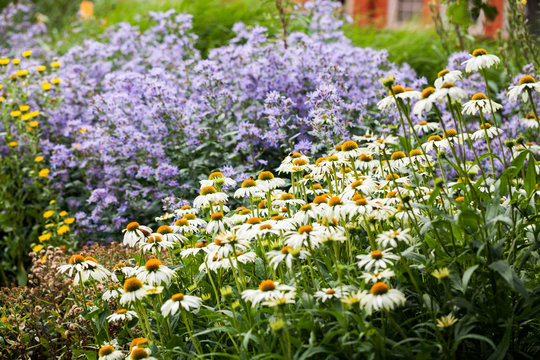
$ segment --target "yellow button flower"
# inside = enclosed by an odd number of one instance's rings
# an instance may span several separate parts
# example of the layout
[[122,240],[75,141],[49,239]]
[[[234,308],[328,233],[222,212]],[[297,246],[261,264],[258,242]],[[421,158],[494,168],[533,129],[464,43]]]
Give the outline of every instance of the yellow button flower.
[[61,79],[57,78],[52,78],[54,79],[51,79],[52,84],[57,85],[61,82]]
[[45,212],[44,211],[43,218],[49,218],[53,216],[55,212],[53,210],[49,210]]
[[19,144],[15,141],[12,141],[8,143],[8,146],[11,147],[15,147]]
[[41,156],[37,156],[37,158],[36,156],[34,160],[36,160],[34,161],[38,163],[43,161],[45,159]]
[[29,124],[31,128],[35,128],[38,127],[39,124],[38,121],[33,121],[29,123]]
[[43,249],[43,245],[39,244],[40,245],[37,245],[32,248],[33,252],[37,252],[36,253]]
[[44,169],[40,170],[38,174],[39,176],[44,178],[48,177],[48,176],[50,172],[50,170],[48,169]]
[[64,221],[64,223],[69,224],[70,224],[74,223],[75,219],[76,218],[71,217],[70,218],[66,218]]
[[37,66],[36,69],[38,72],[44,72],[42,71],[46,70],[46,66]]
[[52,234],[48,232],[49,233],[45,233],[39,236],[38,238],[40,242],[43,242],[51,239],[52,235]]
[[49,82],[46,81],[41,84],[42,85],[42,89],[46,91],[50,90],[52,86]]
[[13,117],[18,117],[22,114],[21,113],[20,111],[14,111],[10,112],[10,115]]
[[22,53],[23,57],[30,57],[32,53],[32,51],[30,50],[26,51],[25,51]]
[[63,217],[67,215],[67,211],[62,211],[58,214],[62,217]]
[[61,66],[61,62],[51,62],[50,66],[54,68],[57,68]]
[[0,66],[5,66],[9,64],[10,60],[11,59],[5,58],[1,58],[0,61]]
[[14,65],[19,65],[20,63],[20,59],[13,59],[11,60]]
[[28,105],[21,105],[20,107],[19,105],[19,110],[23,112],[25,112],[29,110],[30,108],[30,106]]
[[69,226],[65,225],[63,225],[59,227],[57,231],[58,235],[63,235],[68,232],[69,232]]
[[17,76],[20,77],[24,77],[29,74],[28,70],[17,70],[16,73]]

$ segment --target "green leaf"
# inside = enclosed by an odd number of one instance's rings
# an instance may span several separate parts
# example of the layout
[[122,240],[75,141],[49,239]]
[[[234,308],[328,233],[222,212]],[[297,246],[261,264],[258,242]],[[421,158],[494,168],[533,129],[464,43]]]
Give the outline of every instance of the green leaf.
[[521,294],[524,298],[528,299],[529,295],[521,280],[518,277],[508,263],[507,260],[499,260],[489,265],[489,269],[490,268],[498,273],[508,284],[513,290]]
[[469,282],[471,277],[474,272],[479,266],[480,265],[475,265],[473,266],[468,268],[464,273],[462,279],[462,292],[465,293]]
[[528,159],[528,163],[527,167],[526,174],[524,181],[524,188],[527,194],[527,196],[530,196],[535,189],[535,185],[537,184],[537,176],[536,171],[535,160],[531,153]]

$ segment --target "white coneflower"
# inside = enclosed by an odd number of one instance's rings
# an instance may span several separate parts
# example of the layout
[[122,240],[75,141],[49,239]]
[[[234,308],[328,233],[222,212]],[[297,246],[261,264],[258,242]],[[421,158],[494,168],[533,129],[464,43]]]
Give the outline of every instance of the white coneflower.
[[213,186],[205,186],[200,189],[200,195],[195,198],[193,204],[194,207],[200,209],[209,205],[211,205],[215,202],[226,202],[228,198],[228,195],[222,192],[218,192]]
[[439,131],[440,129],[440,125],[434,122],[421,121],[413,127],[415,131],[423,135],[427,134],[433,131]]
[[235,191],[234,196],[236,198],[242,198],[248,196],[250,197],[255,196],[265,190],[262,189],[258,186],[256,181],[252,178],[251,178],[242,182],[241,187]]
[[404,305],[406,301],[405,296],[400,291],[395,289],[391,289],[388,285],[382,282],[377,282],[370,288],[370,293],[364,296],[360,301],[361,305],[365,307],[366,312],[371,315],[374,310],[377,311],[382,309],[387,310],[391,310],[400,305]]
[[409,162],[409,160],[405,153],[401,151],[396,151],[394,152],[393,152],[390,158],[390,164],[393,170],[399,169],[407,166]]
[[471,58],[461,64],[466,64],[466,69],[465,67],[466,72],[471,72],[480,70],[488,68],[500,62],[500,60],[497,56],[486,53],[488,52],[484,49],[475,49],[471,55]]
[[510,99],[515,100],[521,95],[524,102],[526,102],[529,100],[529,96],[528,91],[532,92],[535,91],[540,92],[540,82],[538,82],[531,76],[523,76],[519,81],[518,85],[510,87],[507,95]]
[[343,200],[338,196],[334,196],[328,200],[328,206],[324,216],[331,219],[343,220],[347,217],[348,213],[347,208],[346,210],[346,205],[352,201],[348,200]]
[[196,296],[186,295],[182,293],[178,293],[171,296],[171,298],[165,302],[161,308],[162,313],[164,317],[176,314],[181,306],[187,311],[196,311],[201,307],[202,299]]
[[115,313],[108,316],[107,318],[108,322],[124,322],[125,320],[130,321],[134,318],[138,317],[136,313],[136,312],[130,310],[124,309],[120,309],[115,312]]
[[98,360],[115,360],[122,359],[124,356],[122,352],[118,350],[114,350],[116,349],[111,345],[106,345],[101,347],[98,351]]
[[450,145],[449,144],[448,142],[441,138],[442,137],[438,135],[434,135],[429,137],[427,142],[426,142],[421,145],[422,149],[426,152],[430,152],[433,150],[441,150],[448,149]]
[[296,291],[289,291],[287,292],[282,292],[274,297],[273,297],[268,300],[261,303],[263,306],[274,307],[279,306],[283,306],[289,304],[294,304],[295,302]]
[[140,249],[145,252],[150,252],[156,254],[160,253],[163,251],[174,247],[174,243],[170,241],[164,239],[161,235],[156,233],[148,237],[144,243],[139,242]]
[[263,171],[258,175],[257,186],[262,189],[262,190],[267,192],[274,189],[279,187],[283,187],[285,184],[285,180],[283,179],[274,177],[273,173],[269,171]]
[[258,258],[255,252],[251,251],[245,253],[240,251],[236,251],[238,252],[229,255],[232,267],[237,268],[238,268],[238,263],[244,264],[256,262],[254,261]]
[[328,300],[335,299],[340,299],[344,296],[346,296],[353,290],[352,287],[348,286],[340,286],[342,287],[330,288],[323,288],[320,290],[315,292],[313,296],[317,299],[324,303]]
[[171,282],[175,274],[175,271],[162,264],[160,260],[156,259],[149,259],[144,266],[140,267],[137,272],[136,277],[143,282],[153,286],[159,285],[163,283],[167,284]]
[[206,241],[201,241],[197,243],[192,247],[190,248],[183,249],[180,254],[182,258],[185,258],[190,256],[194,256],[201,252],[206,253],[208,250]]
[[217,171],[218,172],[214,172],[209,175],[208,180],[201,180],[200,183],[201,187],[205,187],[212,186],[217,188],[221,188],[223,186],[233,187],[236,186],[236,181],[230,178],[224,176],[221,172]]
[[408,233],[410,229],[403,230],[399,229],[394,231],[392,230],[384,232],[378,235],[377,239],[377,243],[384,248],[389,247],[397,247],[398,242],[404,242],[410,244],[412,243],[412,237]]
[[376,191],[378,186],[377,182],[371,177],[361,176],[358,179],[346,187],[341,194],[341,198],[346,200],[350,200],[359,192],[363,194],[370,194]]
[[432,109],[433,105],[437,99],[434,95],[437,90],[433,87],[428,87],[422,91],[421,95],[421,99],[414,104],[413,108],[413,112],[416,116],[420,117],[424,112],[428,112]]
[[242,236],[249,240],[255,239],[257,237],[264,238],[262,237],[269,236],[276,236],[280,235],[280,229],[276,228],[273,227],[272,224],[268,223],[264,223],[258,226],[251,227],[248,231],[240,232]]
[[272,250],[266,253],[266,257],[269,259],[270,265],[275,269],[284,261],[287,268],[292,269],[293,267],[293,262],[295,258],[304,259],[308,257],[310,252],[297,248],[296,249],[290,246],[286,246],[279,250]]
[[187,241],[187,238],[185,237],[181,234],[173,232],[173,230],[170,226],[166,225],[162,225],[157,229],[156,233],[157,234],[161,235],[162,239],[169,242],[182,244]]
[[539,120],[536,118],[534,114],[529,114],[522,118],[521,118],[520,122],[524,124],[526,127],[531,128],[538,128],[540,124]]
[[113,300],[118,298],[123,292],[123,290],[117,285],[110,285],[107,290],[103,293],[102,298],[105,301]]
[[284,215],[277,215],[272,217],[268,220],[264,221],[261,225],[271,225],[273,229],[276,229],[282,231],[290,231],[296,229],[297,227],[293,219],[287,218],[286,219]]
[[139,347],[134,347],[131,353],[127,359],[132,360],[155,360],[157,359],[151,356],[151,351],[149,348]]
[[[295,171],[293,169],[296,165],[293,164],[294,161],[300,159],[307,164],[309,164],[309,160],[306,156],[299,153],[291,153],[284,159],[278,168],[277,171],[281,173],[291,173]],[[299,164],[299,162],[296,163]]]
[[104,267],[105,266],[100,265],[96,259],[92,257],[85,257],[85,262],[87,262],[87,268],[83,270],[76,275],[74,279],[74,284],[77,284],[79,280],[83,282],[89,280],[94,280],[98,282],[104,281],[110,278],[112,274],[109,270]]
[[135,247],[135,246],[139,241],[143,241],[146,237],[152,233],[152,229],[146,226],[140,224],[136,222],[130,222],[124,230],[123,244],[131,247]]
[[280,195],[279,199],[272,202],[277,206],[282,207],[301,205],[300,206],[305,204],[305,201],[301,199],[296,199],[293,194],[287,193],[285,193]]
[[[462,111],[463,114],[474,115],[480,111],[485,114],[491,113],[491,109],[493,106],[493,111],[497,111],[502,108],[502,105],[493,101],[489,100],[483,93],[477,93],[472,96],[471,100],[464,104]],[[490,104],[491,102],[491,106],[490,108]]]
[[341,146],[341,152],[338,153],[338,157],[343,158],[341,159],[349,160],[352,158],[356,158],[360,156],[362,154],[364,154],[368,152],[367,148],[359,148],[358,144],[354,141],[350,140],[349,141],[345,141]]
[[308,160],[303,158],[296,158],[298,159],[293,159],[289,173],[297,173],[305,171],[310,169],[310,165]]
[[58,273],[67,273],[68,276],[72,276],[75,271],[76,273],[80,272],[88,267],[88,262],[85,261],[85,257],[82,255],[74,255],[70,257],[69,262],[68,264],[62,265],[58,267]]
[[181,217],[182,217],[186,214],[197,214],[199,210],[200,209],[194,208],[193,208],[189,205],[185,205],[178,209],[177,209],[174,211],[176,216]]
[[311,204],[307,204],[302,206],[301,206],[300,210],[296,212],[293,216],[293,221],[300,225],[304,225],[307,224],[317,217],[317,214],[315,213]]
[[234,224],[243,223],[247,220],[253,216],[251,210],[242,206],[242,207],[237,208],[235,213],[230,217],[232,223]]
[[215,257],[220,258],[227,257],[231,254],[236,251],[245,251],[250,247],[250,242],[244,238],[240,232],[235,232],[227,231],[229,232],[222,233],[215,236],[214,242],[207,246],[207,257],[211,259]]
[[449,97],[451,101],[457,102],[461,102],[463,100],[467,98],[467,93],[462,89],[456,86],[452,83],[444,83],[441,88],[437,89],[434,95],[438,101],[442,101],[447,100],[447,97]]
[[169,220],[175,217],[175,214],[170,213],[166,213],[158,217],[156,217],[153,219],[157,222],[164,222]]
[[487,138],[491,139],[496,136],[503,133],[504,132],[500,129],[496,127],[492,126],[488,123],[486,121],[485,123],[480,125],[478,130],[469,136],[473,140],[478,140]]
[[260,283],[259,288],[255,290],[251,289],[245,290],[242,293],[242,298],[246,301],[252,302],[252,306],[256,306],[259,302],[266,301],[282,296],[283,292],[291,291],[295,291],[295,288],[291,286],[281,284],[272,280],[265,280]]
[[221,212],[216,212],[211,215],[206,230],[209,234],[214,234],[221,233],[225,232],[228,228],[229,224],[227,220]]
[[[127,277],[132,277],[134,276],[136,272],[136,268],[131,266],[128,266],[124,263],[123,262],[115,264],[113,270],[114,274],[118,274],[120,273]],[[116,275],[113,275],[113,281],[119,281],[116,279]]]
[[366,282],[371,282],[375,283],[385,279],[391,278],[391,277],[395,276],[395,272],[389,269],[386,269],[382,271],[377,271],[370,273],[363,273],[360,277],[366,280]]
[[124,294],[122,294],[120,301],[121,304],[125,304],[129,303],[134,302],[143,298],[146,294],[146,290],[151,287],[143,284],[137,277],[131,277],[133,278],[126,279],[123,286]]
[[358,264],[359,267],[365,270],[370,270],[374,268],[376,272],[380,269],[386,269],[388,265],[392,265],[394,260],[398,260],[400,258],[389,251],[391,250],[386,250],[382,251],[378,250],[374,250],[369,254],[363,255],[359,255],[356,257],[360,260]]
[[199,218],[194,214],[192,213],[188,213],[183,215],[182,219],[184,219],[188,221],[190,225],[193,225],[199,227],[206,226],[207,224],[208,223],[204,220]]
[[400,85],[392,86],[392,91],[389,91],[389,95],[377,103],[378,110],[383,110],[395,104],[396,99],[407,100],[414,99],[418,99],[421,97],[421,93],[417,91],[413,91],[412,89],[404,88]]
[[311,246],[316,247],[318,244],[315,239],[316,238],[312,235],[316,235],[316,232],[312,234],[314,228],[320,227],[320,224],[315,223],[312,225],[304,225],[299,227],[297,231],[293,231],[286,234],[285,242],[287,246],[290,246],[294,248],[307,247]]
[[367,145],[370,150],[376,153],[380,150],[384,149],[389,146],[398,144],[398,137],[397,137],[390,135],[388,136],[370,143]]
[[457,70],[454,70],[450,71],[446,69],[444,69],[437,74],[437,78],[434,83],[435,87],[439,89],[446,83],[453,83],[457,81],[462,79],[462,75],[461,71]]
[[199,232],[199,227],[195,225],[190,223],[187,219],[181,218],[182,219],[177,219],[174,224],[171,228],[174,233],[179,233],[184,235],[187,234],[195,234]]
[[369,216],[373,211],[373,210],[382,206],[383,205],[375,202],[376,201],[366,199],[366,198],[360,195],[356,195],[351,199],[355,202],[348,203],[345,207],[345,210],[351,218],[358,215],[365,215]]

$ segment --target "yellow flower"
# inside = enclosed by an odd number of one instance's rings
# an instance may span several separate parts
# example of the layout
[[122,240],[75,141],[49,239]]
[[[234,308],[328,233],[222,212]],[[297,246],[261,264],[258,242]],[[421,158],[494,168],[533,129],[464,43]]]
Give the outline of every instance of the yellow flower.
[[16,73],[17,76],[20,77],[24,77],[29,74],[28,70],[17,70]]
[[25,51],[22,53],[23,57],[30,57],[32,53],[32,51],[30,50],[26,51]]
[[21,112],[19,111],[14,111],[10,112],[10,115],[13,117],[17,117],[21,115]]
[[38,238],[40,242],[43,242],[51,239],[52,235],[52,234],[48,232],[46,233],[45,233],[39,236]]
[[446,328],[451,326],[457,322],[459,320],[453,316],[454,315],[450,313],[449,315],[443,316],[441,318],[437,319],[437,327],[442,328]]
[[75,219],[76,218],[71,217],[70,218],[66,218],[64,221],[64,223],[69,224],[70,224],[74,223]]
[[50,172],[50,170],[48,169],[44,169],[40,170],[38,174],[39,176],[44,178],[48,177],[48,176]]
[[51,62],[50,66],[54,68],[57,68],[61,66],[61,62]]
[[2,89],[3,85],[1,83],[0,85],[0,89]]
[[86,19],[92,18],[94,14],[94,5],[92,1],[82,1],[80,5],[80,9],[79,13],[81,18]]
[[21,105],[20,107],[19,105],[19,110],[23,112],[25,112],[29,110],[30,108],[30,106],[28,105]]
[[55,212],[53,210],[50,210],[46,211],[43,215],[44,218],[49,218],[53,216]]
[[1,66],[5,66],[9,64],[10,60],[7,58],[1,58],[0,60],[0,64]]
[[29,124],[31,128],[35,128],[38,127],[39,124],[38,121],[33,121],[29,123]]
[[59,216],[63,217],[67,215],[67,211],[61,211],[59,214]]
[[36,69],[38,72],[41,72],[45,70],[46,68],[46,66],[37,66]]
[[8,143],[8,146],[11,147],[16,147],[18,145],[17,141],[12,141]]
[[51,79],[52,84],[57,85],[61,82],[61,79],[57,78],[52,78],[54,79]]
[[4,101],[6,99],[4,97],[0,97],[0,103]]
[[11,60],[14,65],[19,65],[20,61],[20,59],[13,59]]
[[59,227],[57,231],[58,235],[63,235],[69,231],[69,226],[65,225],[63,225]]
[[50,90],[52,86],[49,82],[45,81],[40,85],[42,85],[42,89],[46,91]]
[[25,114],[21,116],[21,120],[26,121],[30,119],[31,118],[30,114]]
[[30,113],[31,115],[31,117],[35,117],[39,116],[40,112],[36,110],[37,111],[34,111]]
[[43,249],[43,245],[39,244],[37,245],[32,248],[33,252],[37,252],[36,253]]
[[42,256],[44,257],[40,258],[40,262],[42,262],[42,263],[46,261],[46,256]]
[[80,128],[79,131],[80,132],[82,133],[86,131],[87,130],[84,126],[83,128]]
[[449,276],[450,272],[450,270],[446,267],[443,268],[434,270],[431,274],[431,275],[440,280]]
[[36,162],[38,163],[43,161],[45,159],[41,156],[37,156],[36,158],[35,156],[35,162]]

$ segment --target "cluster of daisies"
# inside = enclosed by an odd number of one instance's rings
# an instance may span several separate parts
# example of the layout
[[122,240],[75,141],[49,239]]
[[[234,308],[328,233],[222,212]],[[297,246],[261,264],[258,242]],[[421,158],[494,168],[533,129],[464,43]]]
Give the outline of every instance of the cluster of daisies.
[[[107,317],[107,322],[121,322],[131,334],[128,324],[137,317],[144,337],[141,344],[148,344],[146,338],[162,344],[173,329],[171,324],[183,323],[198,353],[203,350],[192,334],[192,320],[202,307],[222,310],[228,303],[232,310],[242,306],[247,313],[262,307],[286,309],[288,305],[294,306],[300,298],[321,307],[336,302],[370,315],[392,311],[408,301],[400,288],[400,271],[396,267],[409,254],[419,251],[422,240],[419,229],[429,223],[430,215],[427,205],[438,207],[439,211],[454,213],[463,202],[473,201],[463,184],[476,182],[475,191],[492,192],[494,179],[486,175],[478,164],[460,163],[460,156],[454,160],[460,173],[454,182],[445,177],[435,153],[446,148],[459,154],[471,139],[487,141],[501,133],[496,126],[490,126],[481,114],[499,110],[501,106],[481,93],[459,109],[462,115],[479,114],[483,121],[481,131],[470,134],[446,127],[444,123],[421,122],[409,128],[411,135],[406,139],[407,151],[402,151],[398,136],[367,134],[342,143],[324,157],[313,159],[299,153],[290,153],[275,172],[263,171],[239,184],[219,172],[214,172],[201,182],[199,194],[191,203],[157,219],[162,223],[156,230],[133,221],[124,229],[123,242],[136,256],[107,270],[94,258],[75,255],[58,270],[74,278],[76,284],[101,283],[107,286],[99,301],[119,304],[118,310]],[[391,94],[379,103],[379,107],[397,106],[400,111],[408,109],[420,116],[446,100],[450,109],[456,109],[465,92],[453,84],[461,79],[461,72],[445,70],[440,73],[434,87],[420,93],[394,85],[392,79],[385,79]],[[479,71],[498,62],[498,58],[480,49],[474,52],[466,67],[466,71]],[[510,96],[532,100],[531,92],[540,90],[536,82],[525,79],[522,84],[511,89]],[[133,341],[128,357],[132,359],[150,358],[150,349]],[[117,359],[124,355],[111,344],[105,344],[99,352],[100,359]],[[459,320],[451,313],[438,319],[433,326],[450,327]],[[449,276],[448,268],[439,268],[430,274],[440,280]],[[520,144],[513,151],[536,150],[532,144]],[[339,266],[349,266],[352,276],[340,276]],[[421,98],[411,110],[408,101],[415,97]],[[231,297],[237,296],[233,303],[225,301]],[[152,327],[151,318],[158,326]]]

